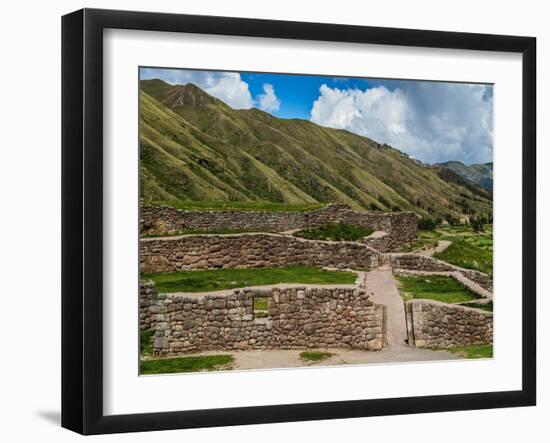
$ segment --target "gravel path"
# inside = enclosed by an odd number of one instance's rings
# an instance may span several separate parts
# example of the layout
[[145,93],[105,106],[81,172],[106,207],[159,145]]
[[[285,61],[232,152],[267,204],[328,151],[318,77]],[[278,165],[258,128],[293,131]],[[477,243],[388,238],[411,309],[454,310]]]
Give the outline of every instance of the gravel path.
[[374,303],[386,305],[387,309],[387,345],[392,348],[409,347],[406,343],[407,336],[405,318],[404,304],[397,288],[396,283],[391,270],[387,265],[374,269],[366,273],[365,286],[368,292],[372,294],[370,298]]

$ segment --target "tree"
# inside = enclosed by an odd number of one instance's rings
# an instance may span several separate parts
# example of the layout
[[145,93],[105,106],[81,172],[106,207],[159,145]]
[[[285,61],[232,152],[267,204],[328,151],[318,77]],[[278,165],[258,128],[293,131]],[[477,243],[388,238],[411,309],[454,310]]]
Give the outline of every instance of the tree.
[[426,230],[431,231],[435,230],[436,227],[441,224],[441,218],[437,217],[439,218],[421,218],[418,223],[418,226],[420,230]]
[[472,217],[470,220],[470,226],[471,224],[473,230],[477,233],[485,231],[484,230],[484,225],[483,221],[484,221],[482,217]]

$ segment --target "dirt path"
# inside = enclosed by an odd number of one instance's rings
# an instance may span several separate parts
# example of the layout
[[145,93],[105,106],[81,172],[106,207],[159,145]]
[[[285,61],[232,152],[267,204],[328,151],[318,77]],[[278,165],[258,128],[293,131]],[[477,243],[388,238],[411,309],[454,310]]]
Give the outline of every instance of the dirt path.
[[224,350],[208,351],[184,355],[188,356],[196,356],[230,354],[235,358],[230,369],[237,370],[247,370],[323,366],[357,365],[407,362],[442,361],[460,358],[456,355],[448,352],[407,347],[401,348],[386,348],[380,351],[368,351],[334,348],[308,349],[307,351],[329,352],[332,356],[319,362],[302,361],[300,354],[303,350],[286,349],[223,351]]
[[387,337],[388,347],[396,348],[397,347],[409,347],[406,343],[407,336],[405,318],[404,304],[397,288],[396,283],[391,270],[388,266],[382,266],[374,269],[366,273],[365,286],[368,292],[373,294],[370,299],[377,304],[382,304],[387,306]]
[[452,243],[452,241],[446,240],[438,240],[438,244],[435,248],[431,248],[421,251],[418,252],[419,254],[427,256],[432,256],[436,253],[440,253],[446,250]]

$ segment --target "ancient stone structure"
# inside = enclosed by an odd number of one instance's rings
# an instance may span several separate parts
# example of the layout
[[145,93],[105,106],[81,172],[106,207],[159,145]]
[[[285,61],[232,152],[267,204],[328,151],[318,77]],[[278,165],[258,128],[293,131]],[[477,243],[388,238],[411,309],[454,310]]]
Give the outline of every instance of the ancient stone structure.
[[442,349],[454,346],[489,344],[493,342],[493,313],[479,309],[458,305],[448,304],[430,300],[409,300],[405,306],[408,341],[409,345],[421,348]]
[[309,240],[288,236],[268,233],[262,234],[214,235],[195,235],[161,238],[144,238],[140,240],[140,268],[142,273],[170,272],[179,270],[196,269],[237,268],[279,267],[294,265],[328,266],[342,268],[365,269],[379,266],[381,262],[381,253],[362,243]]
[[150,306],[154,304],[156,300],[156,290],[154,282],[150,281],[146,281],[140,280],[140,291],[139,306],[140,328],[143,330],[151,328],[152,314],[150,311]]
[[490,292],[493,292],[493,279],[488,275],[478,271],[462,268],[431,257],[418,254],[406,253],[408,254],[390,254],[390,264],[392,268],[408,270],[434,272],[458,272],[462,274],[467,278]]
[[[155,297],[149,308],[152,320],[151,325],[155,331],[154,354],[163,356],[208,350],[217,350],[336,347],[369,350],[380,350],[385,342],[384,307],[373,303],[362,288],[306,288],[297,286],[288,288],[265,291],[255,289],[233,290],[224,295],[194,295],[160,294]],[[255,318],[254,301],[256,297],[267,298],[268,311],[266,317]]]
[[383,242],[378,241],[382,252],[392,250],[417,238],[418,230],[418,217],[412,212],[405,212],[387,213],[372,211],[354,211],[347,205],[331,204],[319,210],[299,212],[281,211],[242,211],[238,210],[216,211],[198,211],[180,210],[165,206],[141,206],[140,211],[140,230],[142,235],[153,234],[176,234],[186,230],[209,230],[230,229],[263,232],[282,232],[294,229],[299,229],[329,224],[343,223],[361,227],[368,227],[376,231],[382,231],[386,234]]

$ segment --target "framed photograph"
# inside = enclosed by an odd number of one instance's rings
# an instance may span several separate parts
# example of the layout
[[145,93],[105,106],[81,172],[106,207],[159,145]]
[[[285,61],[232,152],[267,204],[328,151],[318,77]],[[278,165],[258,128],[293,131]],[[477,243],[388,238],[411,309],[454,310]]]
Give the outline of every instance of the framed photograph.
[[535,311],[536,217],[535,211],[536,47],[535,38],[233,18],[84,9],[62,17],[62,222],[62,426],[83,434],[95,434],[535,405],[536,399]]

